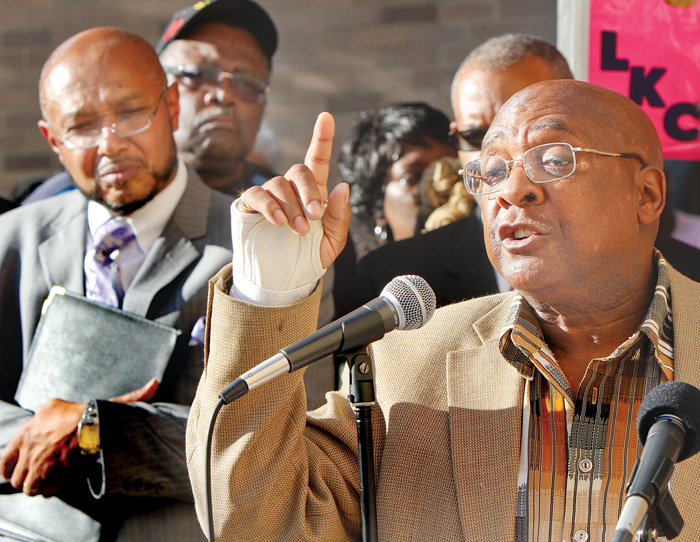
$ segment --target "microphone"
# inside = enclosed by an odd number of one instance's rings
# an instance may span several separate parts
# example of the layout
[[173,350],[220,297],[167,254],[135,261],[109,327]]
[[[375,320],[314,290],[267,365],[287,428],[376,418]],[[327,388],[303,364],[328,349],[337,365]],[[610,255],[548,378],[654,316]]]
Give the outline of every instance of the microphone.
[[689,384],[682,382],[673,381],[661,384],[650,391],[641,404],[637,419],[637,430],[640,442],[644,447],[641,457],[635,465],[627,489],[626,499],[616,527],[613,542],[631,542],[648,512],[663,503],[672,506],[668,511],[674,514],[678,529],[676,535],[667,532],[665,536],[671,538],[676,537],[682,527],[682,518],[672,502],[665,503],[669,482],[674,470],[674,464],[693,455],[700,451],[700,390]]
[[383,288],[380,296],[297,342],[280,350],[278,354],[261,363],[235,380],[218,395],[225,405],[251,390],[285,373],[291,372],[331,355],[346,353],[380,339],[387,333],[395,329],[408,330],[420,328],[432,317],[436,306],[435,293],[422,277],[415,275],[403,275],[395,278]]

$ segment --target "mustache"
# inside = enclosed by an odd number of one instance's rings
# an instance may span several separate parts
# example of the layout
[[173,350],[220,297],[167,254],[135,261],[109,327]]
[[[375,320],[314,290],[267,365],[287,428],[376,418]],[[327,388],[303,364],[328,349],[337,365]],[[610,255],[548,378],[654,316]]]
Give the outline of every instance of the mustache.
[[137,164],[145,167],[146,165],[143,159],[138,156],[124,156],[112,159],[104,159],[99,161],[95,168],[94,173],[95,178],[100,177],[118,170],[120,169],[122,165],[127,165]]
[[218,105],[214,105],[202,110],[195,115],[194,120],[194,125],[198,128],[202,125],[212,120],[222,116],[227,116],[235,119],[236,125],[240,128],[242,123],[236,111],[232,109]]

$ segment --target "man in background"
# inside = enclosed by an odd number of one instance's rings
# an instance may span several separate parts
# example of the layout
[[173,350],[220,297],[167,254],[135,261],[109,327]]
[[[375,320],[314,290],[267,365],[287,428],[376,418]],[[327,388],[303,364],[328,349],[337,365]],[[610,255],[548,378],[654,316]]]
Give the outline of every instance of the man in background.
[[[438,306],[493,293],[508,287],[488,261],[483,239],[483,229],[477,208],[473,214],[466,218],[406,240],[381,247],[358,262],[352,305],[358,306],[378,296],[383,288],[393,277],[406,274],[416,274],[425,278],[435,292]],[[451,126],[462,165],[479,154],[482,140],[498,110],[512,94],[536,82],[552,79],[573,79],[572,74],[565,59],[555,47],[538,37],[522,34],[508,34],[492,38],[474,49],[464,60],[456,72],[451,89],[451,100],[455,119]]]
[[[179,152],[208,186],[235,197],[249,187],[262,184],[277,174],[246,159],[253,149],[267,100],[273,56],[277,48],[278,38],[274,23],[266,11],[252,0],[215,0],[207,3],[199,2],[174,14],[155,47],[169,80],[177,83],[180,95],[179,126],[174,135]],[[341,298],[344,283],[335,281],[336,270],[354,270],[355,261],[349,244],[342,258],[326,272],[319,325],[324,325],[333,320],[336,311],[334,293]],[[311,409],[323,404],[325,392],[335,388],[335,372],[330,361],[325,364],[320,364],[307,372],[308,405]]]
[[187,163],[192,165],[205,183],[215,189],[234,196],[254,184],[260,185],[276,174],[245,159],[253,149],[267,100],[273,56],[277,48],[278,38],[274,23],[266,11],[252,0],[216,0],[208,3],[199,2],[176,13],[157,42],[155,48],[169,80],[177,82],[180,93],[180,110],[179,127],[175,134],[175,140],[179,151]]
[[[6,479],[0,498],[0,534],[10,538],[64,542],[110,540],[204,540],[194,515],[184,456],[185,422],[202,367],[202,334],[197,324],[206,313],[206,295],[209,277],[232,257],[229,221],[231,198],[207,187],[178,155],[172,135],[178,124],[178,87],[168,84],[154,50],[144,39],[117,28],[96,28],[82,32],[62,43],[46,61],[40,78],[41,131],[79,189],[0,216],[0,328],[3,338],[3,354],[0,364],[0,475]],[[119,309],[176,329],[181,333],[157,390],[155,382],[125,397],[94,397],[88,388],[82,403],[53,398],[32,412],[14,403],[18,382],[29,355],[43,303],[54,284],[103,304],[105,316]],[[124,349],[102,377],[109,381],[129,359],[132,336],[121,337]],[[59,339],[78,352],[85,348],[85,341],[62,334]],[[86,440],[77,427],[82,419],[98,429]],[[98,334],[119,335],[118,329],[107,325]],[[9,485],[20,492],[6,495]]]
[[[175,134],[176,147],[184,160],[195,169],[202,180],[214,189],[234,196],[253,184],[261,184],[276,174],[270,170],[246,160],[254,145],[267,100],[272,62],[278,43],[277,29],[268,13],[253,0],[214,0],[210,2],[200,2],[176,12],[154,46],[170,82],[177,82],[180,94],[180,108],[179,127]],[[66,171],[47,179],[22,201],[24,205],[73,188],[73,181]]]

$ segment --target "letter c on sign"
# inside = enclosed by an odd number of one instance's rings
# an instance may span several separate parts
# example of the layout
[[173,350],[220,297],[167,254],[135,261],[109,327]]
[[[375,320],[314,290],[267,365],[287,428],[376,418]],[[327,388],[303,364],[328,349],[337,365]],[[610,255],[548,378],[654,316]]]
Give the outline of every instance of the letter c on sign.
[[682,129],[678,124],[679,118],[683,115],[690,115],[697,119],[697,109],[695,104],[687,103],[678,103],[668,108],[664,116],[664,129],[669,136],[679,141],[692,141],[698,138],[698,128],[688,129]]

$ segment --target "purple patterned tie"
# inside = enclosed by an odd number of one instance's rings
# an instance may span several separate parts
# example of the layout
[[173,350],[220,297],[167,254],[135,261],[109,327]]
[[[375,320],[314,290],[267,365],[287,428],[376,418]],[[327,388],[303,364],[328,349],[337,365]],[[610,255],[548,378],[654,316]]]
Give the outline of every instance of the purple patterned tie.
[[86,297],[119,308],[124,294],[118,271],[118,265],[115,260],[118,256],[120,251],[135,239],[135,235],[126,219],[118,217],[106,222],[97,229],[93,238],[93,248],[88,251],[85,258],[86,286]]

